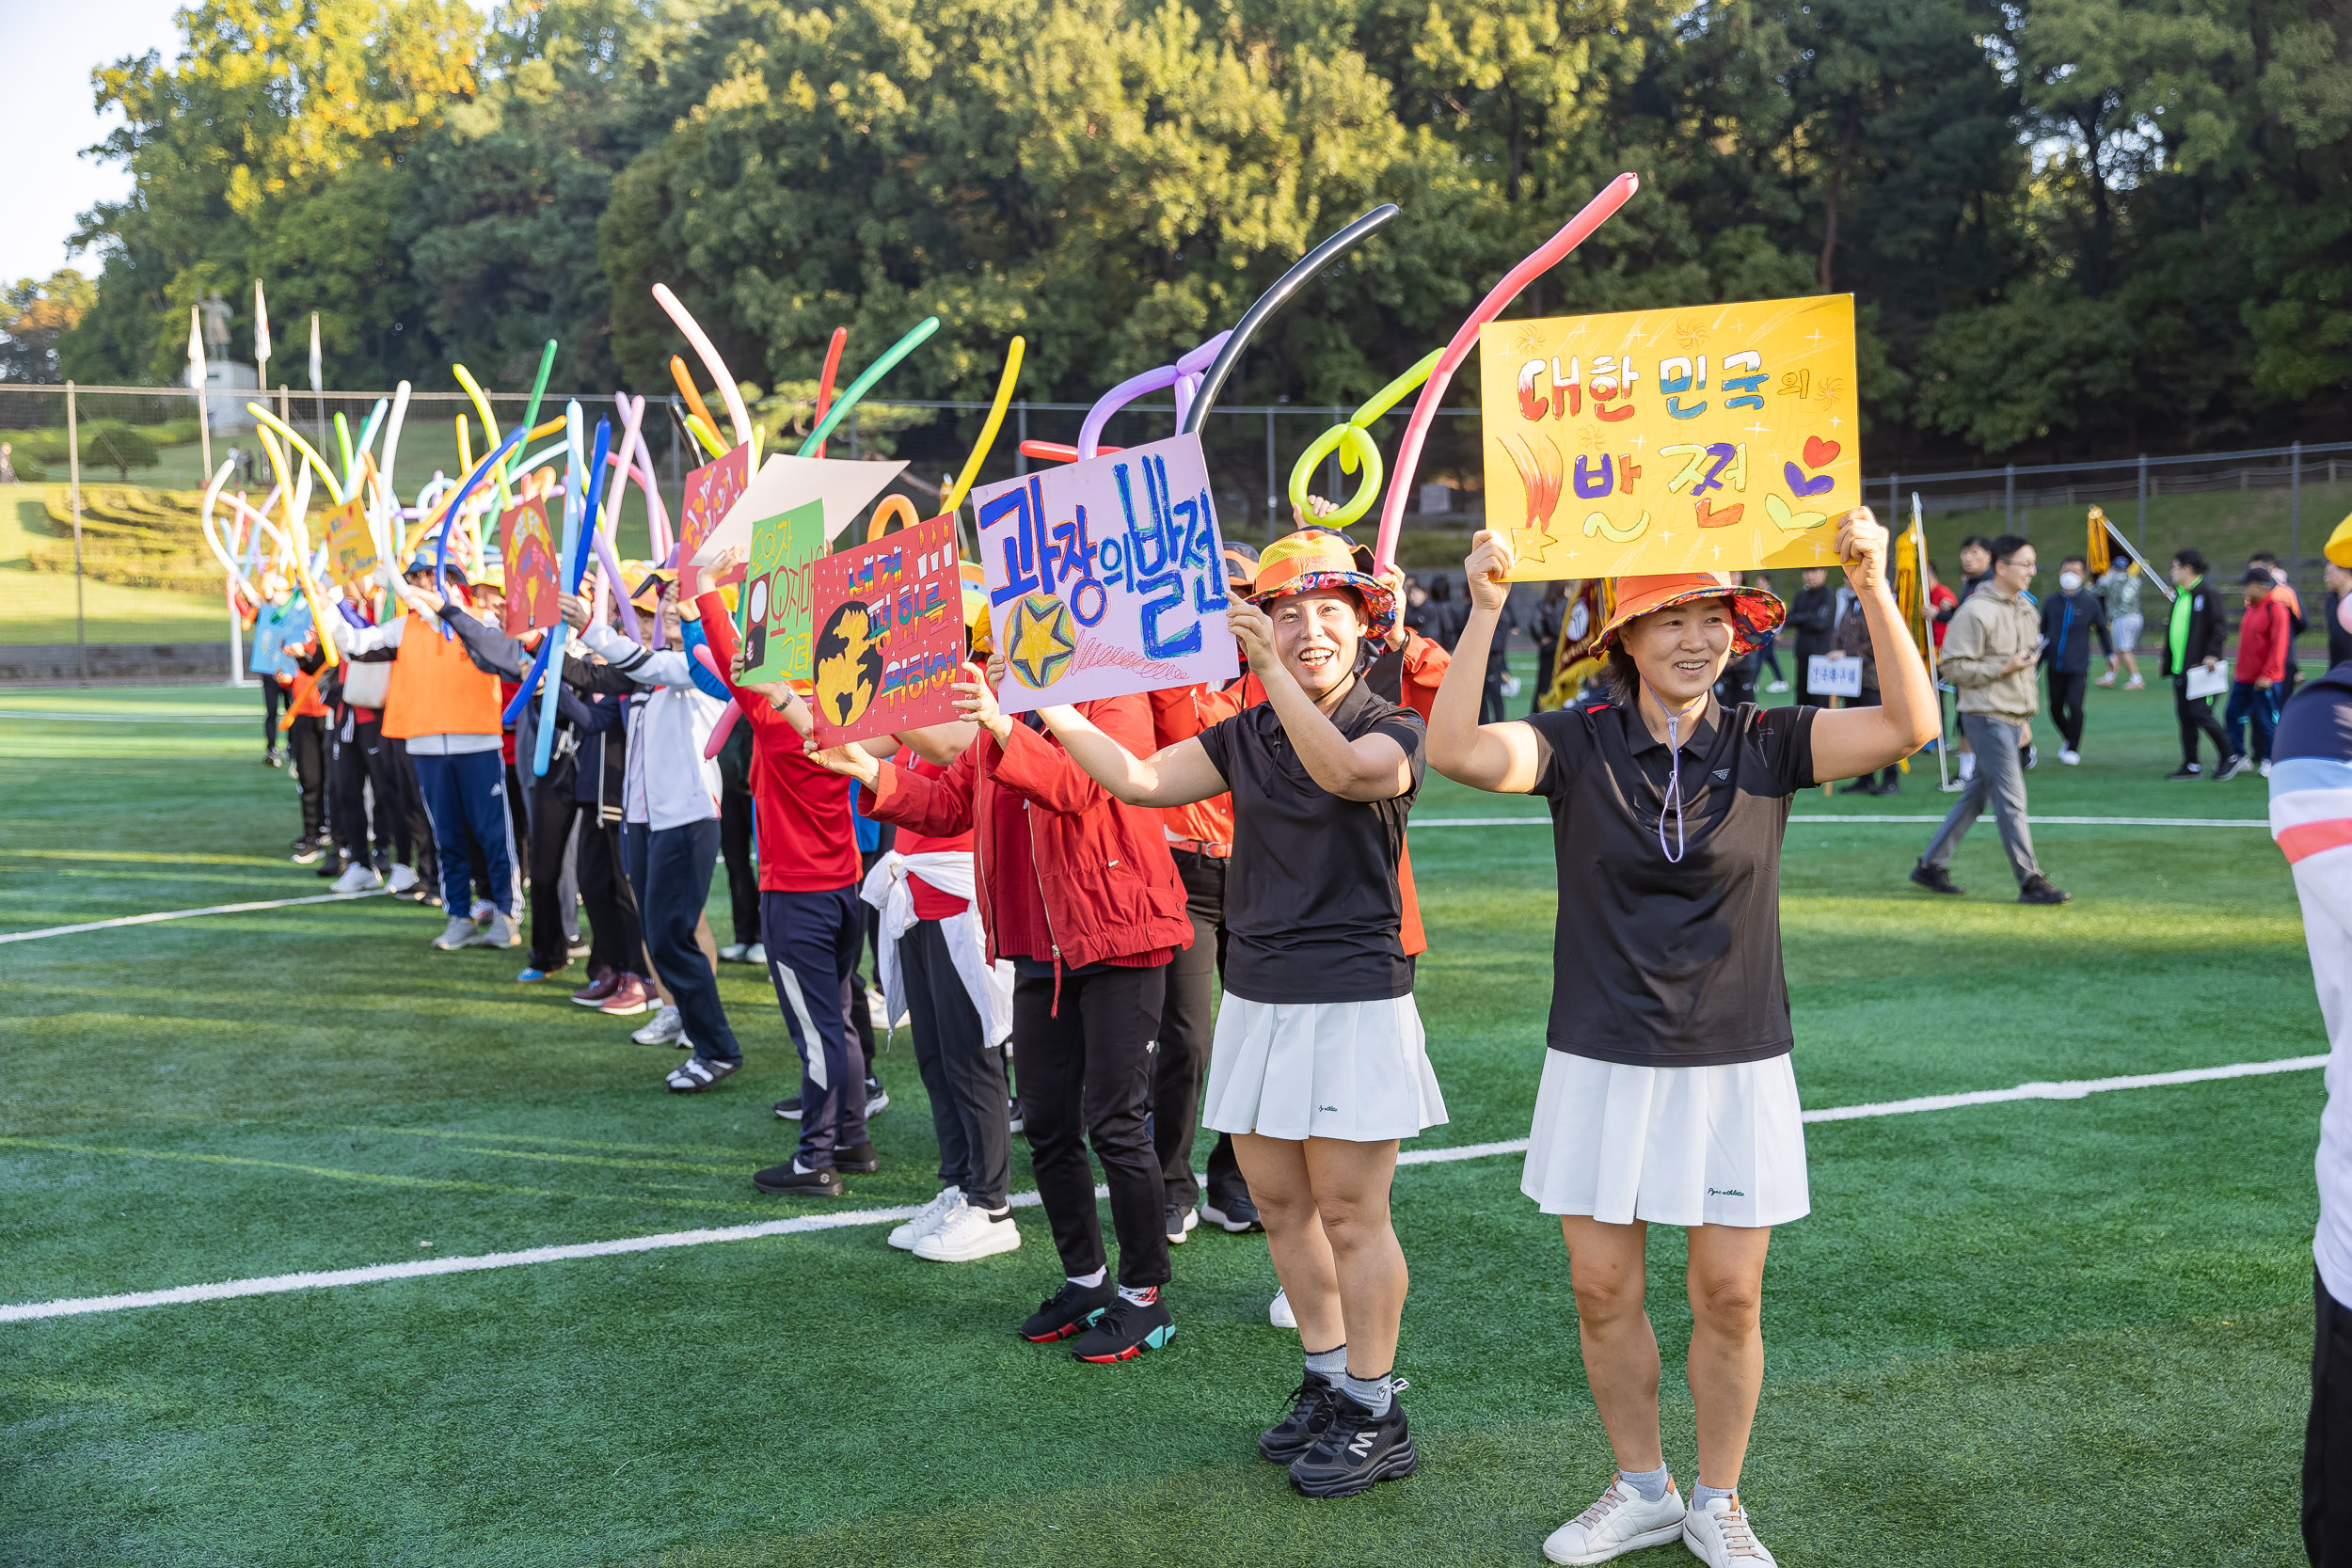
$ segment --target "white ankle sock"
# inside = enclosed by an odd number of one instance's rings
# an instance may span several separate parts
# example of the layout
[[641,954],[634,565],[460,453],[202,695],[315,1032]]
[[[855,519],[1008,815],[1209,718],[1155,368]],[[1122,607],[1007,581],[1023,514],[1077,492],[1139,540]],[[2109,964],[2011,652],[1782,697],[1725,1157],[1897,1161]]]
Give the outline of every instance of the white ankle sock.
[[1068,1283],[1089,1290],[1100,1288],[1106,1278],[1106,1267],[1100,1267],[1088,1275],[1082,1276],[1066,1276]]

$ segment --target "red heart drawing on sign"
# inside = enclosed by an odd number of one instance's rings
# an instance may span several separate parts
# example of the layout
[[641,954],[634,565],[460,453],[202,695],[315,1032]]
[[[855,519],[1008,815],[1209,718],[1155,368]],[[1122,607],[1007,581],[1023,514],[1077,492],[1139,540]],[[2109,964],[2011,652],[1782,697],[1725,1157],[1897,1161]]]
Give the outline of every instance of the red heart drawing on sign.
[[1807,436],[1804,449],[1804,458],[1806,467],[1814,469],[1823,468],[1836,460],[1842,449],[1839,443],[1833,441],[1825,441],[1817,436]]
[[1702,499],[1695,501],[1696,526],[1702,529],[1727,527],[1739,523],[1744,512],[1744,502],[1719,509],[1711,505],[1708,500]]

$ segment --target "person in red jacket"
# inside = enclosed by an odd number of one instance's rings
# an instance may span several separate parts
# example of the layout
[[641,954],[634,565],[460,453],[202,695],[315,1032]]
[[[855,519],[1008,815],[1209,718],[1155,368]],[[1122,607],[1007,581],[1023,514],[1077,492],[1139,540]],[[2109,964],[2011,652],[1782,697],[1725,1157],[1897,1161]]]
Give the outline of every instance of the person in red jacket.
[[[2287,658],[2293,626],[2289,610],[2270,569],[2259,564],[2249,567],[2243,579],[2245,612],[2224,725],[2233,755],[2252,755],[2264,778],[2269,777],[2271,745],[2286,685]],[[2252,750],[2246,751],[2246,723],[2250,716],[2253,729]]]
[[[1161,1169],[1145,1125],[1169,959],[1194,937],[1157,813],[1120,803],[1085,772],[1031,714],[1015,719],[999,713],[993,690],[1002,676],[1000,657],[986,673],[967,665],[957,705],[980,732],[941,778],[924,778],[852,746],[820,752],[818,760],[865,786],[861,808],[870,818],[934,838],[974,832],[976,895],[989,940],[988,958],[1015,964],[1012,1032],[1020,1107],[1038,1187],[1066,1280],[1019,1329],[1033,1343],[1074,1338],[1073,1354],[1092,1362],[1121,1362],[1166,1344],[1175,1330],[1160,1291],[1170,1276]],[[1136,694],[1080,705],[1089,720],[1134,750],[1152,750],[1150,704]],[[1116,1288],[1108,1276],[1088,1148],[1103,1165],[1120,1254]]]

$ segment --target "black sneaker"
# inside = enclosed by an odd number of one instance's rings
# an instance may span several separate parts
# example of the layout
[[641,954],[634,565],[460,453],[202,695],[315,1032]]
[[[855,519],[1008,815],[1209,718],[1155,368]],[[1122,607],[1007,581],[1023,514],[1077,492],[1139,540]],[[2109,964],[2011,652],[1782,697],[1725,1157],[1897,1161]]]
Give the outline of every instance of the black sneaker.
[[2167,781],[2177,781],[2196,779],[2201,777],[2201,767],[2197,763],[2191,762],[2175,768],[2164,776]]
[[2021,768],[2026,770],[2032,770],[2038,763],[2038,745],[2027,743],[2020,746],[2019,756]]
[[890,1103],[889,1093],[877,1079],[870,1076],[866,1079],[866,1114],[869,1118],[887,1109]]
[[1330,1424],[1337,1388],[1324,1378],[1311,1370],[1290,1396],[1291,1407],[1285,1418],[1262,1433],[1257,1447],[1263,1459],[1286,1466],[1309,1451]]
[[2042,876],[2036,874],[2021,885],[2017,902],[2037,905],[2058,905],[2071,900],[2071,894],[2056,888]]
[[1963,890],[1951,881],[1947,868],[1929,865],[1921,862],[1915,863],[1909,874],[1909,879],[1915,884],[1934,893],[1956,895],[1963,894]]
[[1204,1198],[1200,1211],[1201,1217],[1230,1233],[1240,1234],[1263,1228],[1262,1218],[1247,1192],[1220,1195],[1211,1194]]
[[294,863],[306,865],[312,864],[319,861],[325,850],[319,844],[307,840],[295,840],[290,859]]
[[1098,1365],[1127,1361],[1168,1344],[1175,1328],[1167,1307],[1155,1293],[1152,1301],[1139,1303],[1119,1295],[1074,1342],[1072,1353],[1078,1359]]
[[1182,1244],[1186,1241],[1189,1233],[1199,1224],[1199,1216],[1189,1205],[1168,1203],[1164,1206],[1164,1215],[1167,1237],[1170,1244]]
[[1009,1132],[1019,1134],[1025,1132],[1025,1121],[1018,1099],[1009,1099]]
[[1379,1417],[1341,1390],[1333,1390],[1331,1421],[1311,1448],[1289,1465],[1292,1483],[1303,1495],[1314,1497],[1339,1497],[1361,1493],[1382,1481],[1403,1477],[1417,1468],[1418,1461],[1400,1400],[1392,1395],[1389,1413]]
[[873,1174],[881,1168],[878,1154],[871,1142],[864,1142],[854,1146],[837,1146],[834,1151],[834,1164],[837,1171],[860,1174]]
[[774,1196],[837,1197],[843,1196],[844,1188],[836,1171],[830,1166],[803,1172],[797,1169],[794,1162],[788,1162],[781,1165],[758,1171],[753,1178],[753,1184],[758,1191]]
[[780,1118],[794,1121],[800,1120],[802,1117],[802,1104],[800,1096],[796,1095],[788,1099],[776,1102],[773,1107],[774,1115]]
[[2226,782],[2251,770],[2254,766],[2252,759],[2246,754],[2240,753],[2225,759],[2218,765],[2213,777],[2216,782]]
[[1106,1278],[1103,1284],[1090,1288],[1066,1282],[1062,1289],[1045,1302],[1019,1326],[1019,1334],[1033,1343],[1053,1343],[1083,1333],[1117,1297],[1117,1288]]

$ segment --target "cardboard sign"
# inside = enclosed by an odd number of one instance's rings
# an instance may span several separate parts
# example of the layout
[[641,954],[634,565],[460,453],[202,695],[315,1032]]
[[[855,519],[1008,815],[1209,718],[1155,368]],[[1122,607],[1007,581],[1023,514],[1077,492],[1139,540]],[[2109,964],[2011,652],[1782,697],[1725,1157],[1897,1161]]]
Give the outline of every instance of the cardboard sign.
[[950,721],[957,718],[952,690],[965,653],[961,580],[953,517],[942,516],[817,560],[808,567],[813,649],[815,739],[828,747]]
[[511,636],[519,636],[528,629],[551,626],[561,619],[556,601],[560,591],[558,549],[542,499],[533,499],[520,503],[499,516],[499,536],[505,587],[502,628]]
[[1200,441],[1188,434],[973,491],[994,645],[1007,656],[1009,676],[996,697],[1005,713],[1231,678],[1238,671],[1238,649],[1227,627],[1222,552]]
[[1812,694],[1858,698],[1862,695],[1864,659],[1851,657],[1834,657],[1814,654],[1807,658],[1806,688]]
[[681,534],[681,559],[707,566],[727,547],[754,549],[755,530],[785,513],[815,501],[822,504],[821,538],[829,542],[838,537],[908,466],[903,461],[873,462],[812,459],[775,453],[767,459],[716,525],[701,535]]
[[1832,564],[1838,519],[1862,500],[1851,296],[1835,295],[1486,325],[1480,334],[1486,528],[1508,535],[1517,552],[1515,581]]
[[812,674],[809,566],[824,552],[822,502],[813,501],[762,521],[753,532],[747,577],[741,590],[743,680],[763,683],[784,680],[806,682]]
[[683,561],[697,561],[697,552],[743,495],[751,479],[749,444],[739,444],[714,462],[691,471],[685,479],[678,531],[679,559]]
[[356,499],[328,514],[323,526],[327,548],[327,572],[329,581],[349,590],[373,574],[377,562],[377,545],[362,501]]

